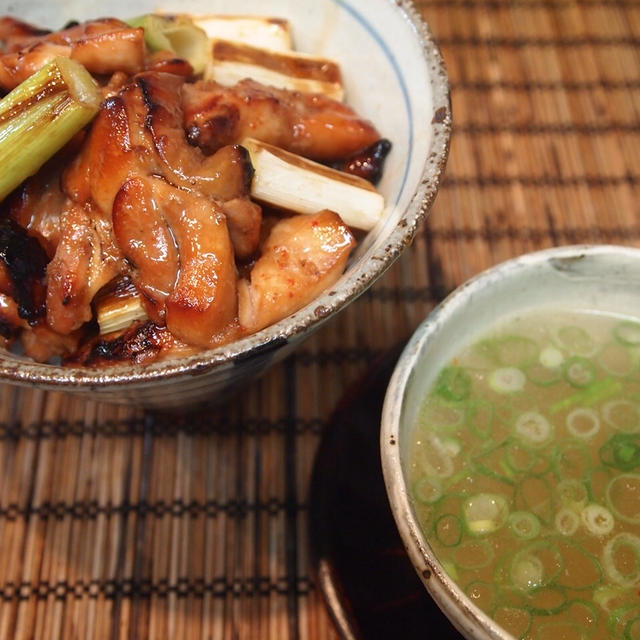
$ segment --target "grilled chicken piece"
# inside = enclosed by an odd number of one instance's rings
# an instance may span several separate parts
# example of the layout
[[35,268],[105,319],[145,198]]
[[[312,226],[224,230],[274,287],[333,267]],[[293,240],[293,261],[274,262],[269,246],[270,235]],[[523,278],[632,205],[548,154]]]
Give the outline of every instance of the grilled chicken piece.
[[44,281],[46,271],[47,257],[43,249],[37,240],[28,236],[25,230],[12,220],[5,218],[0,221],[0,293],[6,294],[15,301],[19,317],[30,324],[34,324],[44,317],[45,286]]
[[175,57],[175,53],[168,51],[161,50],[152,53],[147,56],[145,67],[146,71],[160,72],[169,73],[187,78],[193,77],[194,73],[193,68],[189,62],[183,59]]
[[175,286],[180,264],[180,256],[169,224],[157,207],[158,203],[154,200],[150,179],[134,177],[124,183],[117,195],[113,208],[112,217],[115,237],[127,260],[132,265],[132,277],[137,289],[143,295],[143,303],[150,318],[159,325],[165,325],[165,303]]
[[44,36],[50,34],[51,32],[10,16],[2,16],[0,19],[0,42],[2,45],[0,49],[3,52],[16,51]]
[[284,219],[275,224],[265,242],[262,253],[250,273],[250,280],[241,280],[238,285],[239,306],[238,315],[241,327],[249,332],[255,332],[281,319],[303,307],[336,281],[343,272],[348,256],[355,243],[355,239],[348,228],[334,212],[325,210],[313,215],[300,215]]
[[105,100],[91,130],[85,147],[64,177],[63,188],[78,203],[92,198],[104,212],[110,212],[115,195],[127,178],[134,175],[160,175],[177,186],[196,190],[205,195],[224,201],[247,196],[250,187],[253,171],[248,154],[241,146],[226,146],[209,158],[187,144],[182,126],[183,116],[180,101],[180,90],[185,78],[160,72],[149,72],[138,75],[119,95]]
[[251,257],[257,250],[260,242],[262,219],[262,208],[247,197],[233,199],[223,203],[222,208],[227,220],[228,229],[236,258],[242,260]]
[[[106,99],[102,104],[98,115],[94,121],[87,140],[82,150],[63,175],[62,184],[63,189],[73,201],[82,204],[91,200],[107,215],[111,212],[115,195],[129,175],[151,172],[153,166],[150,158],[151,152],[143,146],[135,146],[126,105],[122,97],[116,96]],[[145,142],[143,133],[141,142]]]
[[55,332],[44,324],[38,324],[21,333],[20,339],[25,355],[39,362],[46,362],[55,357],[67,357],[77,350],[81,339],[83,337],[80,331],[67,335],[62,335]]
[[186,143],[183,125],[183,111],[180,97],[185,78],[171,74],[149,72],[137,76],[135,92],[143,104],[146,112],[145,125],[150,134],[155,151],[161,160],[160,171],[169,181],[178,186],[197,190],[201,193],[223,201],[246,195],[249,191],[253,172],[248,154],[243,148],[236,145],[224,147],[212,156],[206,156]]
[[60,240],[54,257],[47,267],[47,288],[46,309],[47,325],[56,332],[66,336],[92,318],[91,302],[97,291],[125,269],[121,252],[115,243],[110,220],[104,217],[99,210],[88,203],[84,205],[71,203],[60,215]]
[[167,356],[185,356],[194,353],[195,349],[177,339],[166,327],[159,327],[151,322],[141,324],[135,324],[122,333],[96,337],[82,345],[71,357],[66,359],[64,363],[78,365],[98,367],[122,364],[138,364],[149,363]]
[[56,56],[70,57],[81,63],[92,73],[109,75],[118,71],[133,74],[143,70],[145,62],[145,54],[144,31],[140,28],[130,28],[124,23],[115,19],[104,19],[84,23],[59,31],[32,37],[11,37],[5,47],[5,53],[0,56],[0,87],[6,90],[12,89]]
[[114,230],[120,246],[133,267],[132,278],[138,290],[150,301],[155,317],[163,317],[170,332],[179,339],[191,345],[209,347],[227,340],[237,331],[236,314],[236,277],[234,255],[224,213],[213,200],[175,187],[161,179],[153,177],[133,177],[125,183],[115,199],[113,210]]
[[59,218],[60,214],[66,206],[67,197],[62,190],[60,184],[64,163],[68,160],[68,156],[62,154],[44,166],[33,176],[24,182],[8,199],[9,215],[18,225],[27,230],[28,234],[37,238],[49,257],[53,257],[59,240]]
[[381,139],[369,147],[340,162],[334,163],[333,168],[346,173],[360,177],[375,185],[378,183],[382,176],[385,161],[387,156],[391,149],[391,144],[389,140],[385,139]]
[[267,87],[248,78],[231,87],[224,87],[210,80],[183,85],[184,111],[184,124],[189,142],[207,153],[213,152],[224,145],[236,143],[246,137],[251,137],[318,161],[335,161],[351,156],[380,140],[380,135],[371,123],[358,117],[350,107],[320,94],[310,94]]

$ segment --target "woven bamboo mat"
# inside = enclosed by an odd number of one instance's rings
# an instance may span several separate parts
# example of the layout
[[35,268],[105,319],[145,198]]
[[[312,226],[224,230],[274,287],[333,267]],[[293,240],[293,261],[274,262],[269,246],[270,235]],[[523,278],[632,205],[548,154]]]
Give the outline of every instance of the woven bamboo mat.
[[410,249],[375,287],[315,335],[294,355],[225,407],[176,418],[87,403],[54,394],[0,387],[0,638],[301,639],[325,640],[337,637],[313,578],[308,543],[308,485],[314,457],[327,420],[346,387],[361,377],[374,356],[406,338],[441,297],[478,271],[517,254],[554,245],[581,242],[640,244],[640,2],[601,0],[423,0],[418,3],[439,42],[450,73],[455,127],[446,179],[429,218]]

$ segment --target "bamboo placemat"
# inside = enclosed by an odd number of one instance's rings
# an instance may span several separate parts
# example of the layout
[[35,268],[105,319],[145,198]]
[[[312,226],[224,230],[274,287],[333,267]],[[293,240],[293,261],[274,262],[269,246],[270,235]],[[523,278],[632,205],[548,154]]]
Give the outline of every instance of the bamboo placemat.
[[441,47],[450,75],[455,126],[447,175],[430,217],[409,250],[378,284],[310,339],[301,349],[228,405],[179,418],[92,404],[49,393],[0,387],[0,638],[291,639],[336,639],[311,570],[308,540],[308,489],[313,460],[327,420],[346,387],[362,376],[373,357],[406,338],[441,297],[482,269],[523,252],[561,244],[584,242],[640,245],[640,4],[634,1],[586,0],[424,0],[418,3]]

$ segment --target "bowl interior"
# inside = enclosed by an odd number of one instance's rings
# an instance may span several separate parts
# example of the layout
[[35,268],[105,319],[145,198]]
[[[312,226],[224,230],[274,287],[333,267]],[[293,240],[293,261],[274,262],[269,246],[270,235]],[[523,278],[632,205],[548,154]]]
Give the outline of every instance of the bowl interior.
[[379,188],[385,197],[387,206],[384,218],[362,241],[352,256],[344,275],[332,289],[292,316],[247,338],[179,361],[169,361],[141,367],[129,366],[98,372],[19,362],[11,355],[0,355],[0,375],[15,382],[36,382],[48,387],[68,383],[71,374],[76,388],[91,383],[96,391],[108,383],[126,384],[169,376],[179,376],[195,368],[214,367],[262,346],[302,335],[318,325],[360,294],[381,275],[411,240],[436,192],[447,154],[450,129],[450,113],[448,85],[442,61],[426,27],[417,16],[411,3],[404,0],[325,0],[313,2],[274,0],[266,6],[262,0],[238,0],[231,5],[223,0],[161,0],[115,0],[107,9],[95,0],[63,0],[57,4],[38,0],[18,6],[4,0],[0,4],[0,11],[51,28],[58,28],[70,20],[82,20],[107,14],[125,18],[153,11],[205,13],[266,14],[287,18],[292,24],[295,48],[302,51],[334,58],[340,62],[346,88],[346,101],[374,123],[394,144]]
[[493,268],[470,281],[457,290],[423,322],[409,342],[398,363],[387,392],[382,420],[381,446],[385,481],[397,524],[415,567],[429,590],[445,612],[468,638],[505,638],[510,637],[477,608],[447,576],[433,554],[419,526],[409,499],[405,471],[412,431],[419,408],[441,368],[465,346],[477,339],[498,321],[531,309],[592,310],[640,318],[640,250],[620,247],[565,247],[526,255]]

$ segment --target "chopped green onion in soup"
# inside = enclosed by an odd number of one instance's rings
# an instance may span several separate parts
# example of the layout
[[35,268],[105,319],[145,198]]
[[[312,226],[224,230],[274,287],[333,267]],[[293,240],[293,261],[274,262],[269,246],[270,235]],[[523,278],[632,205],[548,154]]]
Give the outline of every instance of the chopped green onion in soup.
[[640,319],[573,311],[520,315],[506,320],[476,342],[451,355],[451,365],[443,369],[419,413],[409,454],[412,498],[429,543],[447,572],[473,601],[516,638],[528,640],[640,638]]

